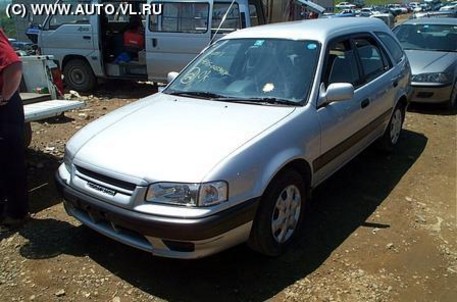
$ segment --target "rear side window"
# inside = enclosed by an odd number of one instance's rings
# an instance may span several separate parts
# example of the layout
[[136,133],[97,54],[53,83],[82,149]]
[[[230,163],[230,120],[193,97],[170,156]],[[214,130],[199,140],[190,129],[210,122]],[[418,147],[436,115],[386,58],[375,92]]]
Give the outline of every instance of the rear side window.
[[382,42],[386,47],[394,59],[397,63],[401,61],[403,57],[404,54],[402,49],[398,42],[392,37],[385,33],[380,32],[376,33],[377,36]]
[[363,72],[366,82],[368,82],[384,73],[385,71],[389,69],[389,63],[387,59],[381,49],[372,38],[355,38],[354,41],[358,55],[359,56]]
[[178,2],[176,3],[163,3],[161,15],[152,15],[150,19],[150,30],[157,32],[168,32],[183,33],[202,34],[207,32],[208,28],[208,21],[209,5],[206,3]]

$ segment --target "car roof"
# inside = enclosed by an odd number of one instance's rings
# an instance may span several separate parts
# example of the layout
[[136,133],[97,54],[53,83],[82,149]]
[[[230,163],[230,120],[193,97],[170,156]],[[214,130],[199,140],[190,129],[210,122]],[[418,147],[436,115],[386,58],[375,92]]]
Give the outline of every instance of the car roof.
[[457,18],[445,18],[441,17],[437,18],[430,17],[428,18],[411,19],[406,21],[402,24],[432,24],[451,25],[456,25],[457,27]]
[[322,43],[336,36],[360,32],[375,31],[389,32],[390,30],[384,22],[376,18],[350,17],[344,18],[335,18],[329,19],[327,18],[277,23],[252,27],[236,31],[223,37],[222,39],[253,38],[270,38],[298,40],[316,40]]

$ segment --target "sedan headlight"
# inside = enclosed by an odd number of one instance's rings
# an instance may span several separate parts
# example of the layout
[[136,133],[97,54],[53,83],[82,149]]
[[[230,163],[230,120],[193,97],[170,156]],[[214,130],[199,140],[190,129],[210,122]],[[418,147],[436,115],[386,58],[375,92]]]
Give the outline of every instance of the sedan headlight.
[[414,75],[412,77],[412,81],[415,82],[419,82],[438,83],[443,84],[450,83],[451,81],[451,74],[444,72],[438,72],[436,73],[425,73]]
[[228,197],[228,186],[226,182],[222,181],[218,181],[214,182],[198,184],[162,182],[160,183],[151,184],[148,189],[146,196],[146,201],[150,202],[171,204],[187,206],[211,206],[226,201]]
[[71,173],[72,169],[71,170],[72,165],[71,162],[71,158],[70,154],[66,149],[64,154],[63,161],[65,167],[67,171]]

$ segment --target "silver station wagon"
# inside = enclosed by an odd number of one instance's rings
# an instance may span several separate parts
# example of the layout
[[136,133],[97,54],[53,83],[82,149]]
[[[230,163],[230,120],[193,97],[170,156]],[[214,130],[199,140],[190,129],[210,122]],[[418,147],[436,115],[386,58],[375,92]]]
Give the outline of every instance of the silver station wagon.
[[280,255],[300,232],[310,191],[375,141],[388,151],[398,143],[410,93],[411,72],[408,61],[395,36],[381,20],[369,18],[337,18],[294,22],[254,27],[229,34],[206,49],[179,74],[171,73],[169,85],[162,91],[116,110],[88,125],[71,138],[67,145],[63,163],[56,173],[57,184],[64,197],[66,211],[87,226],[113,239],[159,256],[190,259],[207,256],[244,242],[258,252],[272,256]]

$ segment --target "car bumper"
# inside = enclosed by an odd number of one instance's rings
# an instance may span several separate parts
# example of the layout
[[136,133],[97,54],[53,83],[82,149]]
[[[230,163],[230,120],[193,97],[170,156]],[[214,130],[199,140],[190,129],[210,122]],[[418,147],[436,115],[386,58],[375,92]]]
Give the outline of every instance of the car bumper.
[[422,103],[444,103],[449,101],[451,96],[453,84],[441,85],[423,85],[415,83],[412,83],[413,93],[411,98],[411,102]]
[[72,188],[65,183],[57,172],[56,177],[56,185],[64,200],[64,205],[68,214],[74,217],[87,226],[104,235],[125,244],[151,253],[158,256],[187,259],[199,258],[213,254],[244,242],[248,239],[258,203],[258,199],[252,199],[233,207],[206,217],[188,219],[176,217],[166,217],[142,213],[119,207],[105,202]]

